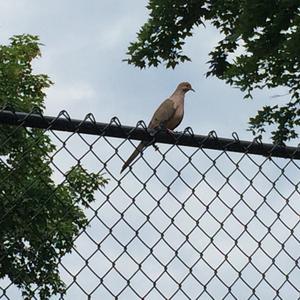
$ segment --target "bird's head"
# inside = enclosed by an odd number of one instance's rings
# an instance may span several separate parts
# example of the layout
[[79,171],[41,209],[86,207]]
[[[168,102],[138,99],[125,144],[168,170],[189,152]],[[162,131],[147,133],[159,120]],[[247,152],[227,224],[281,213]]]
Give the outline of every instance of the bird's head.
[[183,91],[185,93],[191,90],[191,91],[195,92],[195,90],[194,90],[189,82],[182,82],[178,85],[177,89]]

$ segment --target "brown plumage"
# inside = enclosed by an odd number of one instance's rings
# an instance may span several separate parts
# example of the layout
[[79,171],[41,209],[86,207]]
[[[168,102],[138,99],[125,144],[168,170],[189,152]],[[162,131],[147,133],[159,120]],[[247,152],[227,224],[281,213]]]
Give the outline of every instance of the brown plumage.
[[[184,114],[184,99],[185,93],[190,90],[194,91],[190,83],[186,82],[181,82],[177,87],[173,94],[160,105],[155,112],[147,128],[157,128],[161,126],[168,129],[172,130],[176,128],[181,122],[183,118]],[[146,142],[141,142],[134,151],[124,164],[122,168],[120,173],[122,173],[133,161],[143,150],[146,146]]]

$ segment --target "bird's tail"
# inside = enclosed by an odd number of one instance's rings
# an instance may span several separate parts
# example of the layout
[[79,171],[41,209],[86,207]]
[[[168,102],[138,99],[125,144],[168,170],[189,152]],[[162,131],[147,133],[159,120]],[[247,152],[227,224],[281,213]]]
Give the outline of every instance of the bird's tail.
[[132,162],[142,151],[145,147],[145,143],[141,142],[136,148],[129,158],[128,159],[124,164],[120,172],[121,174]]

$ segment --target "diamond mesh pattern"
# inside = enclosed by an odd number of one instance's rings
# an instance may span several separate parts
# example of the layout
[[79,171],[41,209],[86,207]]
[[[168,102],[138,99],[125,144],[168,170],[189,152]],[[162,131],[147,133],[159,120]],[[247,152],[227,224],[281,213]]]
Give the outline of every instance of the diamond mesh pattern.
[[[106,130],[92,135],[80,133],[74,122],[64,112],[60,117],[71,124],[66,131],[52,130],[59,121],[54,118],[47,126],[34,124],[43,127],[57,147],[50,160],[56,183],[63,182],[67,171],[78,162],[90,171],[104,173],[110,180],[106,187],[97,191],[95,195],[96,199],[85,211],[90,223],[75,239],[73,251],[62,258],[60,266],[61,276],[67,286],[67,294],[60,299],[256,299],[300,299],[300,162],[294,157],[279,158],[271,156],[251,155],[245,146],[240,146],[240,153],[229,152],[223,145],[219,150],[206,149],[198,142],[198,147],[188,147],[180,145],[180,141],[173,137],[174,144],[157,144],[159,149],[149,146],[131,167],[120,175],[120,169],[124,161],[132,152],[136,143],[130,139],[131,135],[114,119],[105,129],[116,126],[122,134],[126,133],[127,137],[122,139],[108,136]],[[20,291],[5,277],[0,282],[0,299],[21,299]],[[18,119],[16,127],[31,125]],[[216,141],[220,140],[214,133],[209,136]],[[234,144],[239,140],[235,137],[230,143]],[[6,163],[3,156],[0,163]],[[2,117],[0,123],[7,122]]]

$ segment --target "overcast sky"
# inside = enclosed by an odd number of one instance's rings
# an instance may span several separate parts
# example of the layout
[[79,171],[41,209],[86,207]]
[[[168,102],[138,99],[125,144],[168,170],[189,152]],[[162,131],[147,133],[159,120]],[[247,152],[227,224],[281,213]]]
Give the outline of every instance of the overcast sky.
[[[82,119],[88,113],[93,113],[99,122],[107,122],[116,115],[124,125],[134,125],[140,120],[148,122],[157,106],[172,93],[179,82],[189,81],[197,93],[187,93],[185,117],[178,130],[191,126],[196,134],[204,134],[214,129],[220,137],[230,137],[235,130],[242,139],[252,140],[252,135],[246,131],[248,119],[263,105],[276,103],[272,96],[286,91],[258,91],[254,93],[254,101],[243,100],[243,94],[238,90],[226,85],[219,80],[205,77],[209,52],[217,43],[219,35],[211,26],[195,29],[194,37],[188,39],[184,50],[193,61],[179,66],[174,70],[167,70],[163,67],[141,70],[122,62],[130,42],[135,40],[137,30],[147,19],[146,0],[110,1],[90,0],[86,1],[72,0],[1,0],[0,5],[0,30],[1,44],[7,44],[10,36],[26,33],[38,35],[43,45],[41,58],[34,63],[35,72],[48,74],[55,84],[47,91],[46,114],[55,115],[65,109],[73,118]],[[255,209],[259,207],[263,222],[276,225],[277,216],[265,202],[263,195],[267,194],[276,212],[280,211],[283,222],[290,223],[290,229],[299,224],[297,214],[283,209],[286,205],[282,198],[289,197],[294,201],[298,200],[299,192],[289,195],[299,180],[299,169],[292,162],[285,169],[288,178],[292,178],[292,183],[282,176],[281,169],[265,158],[256,156],[253,160],[246,157],[240,162],[241,154],[216,158],[216,164],[225,175],[221,176],[216,168],[211,168],[212,160],[200,151],[192,158],[202,174],[207,172],[208,183],[197,184],[202,178],[200,173],[191,167],[183,170],[181,175],[191,185],[197,186],[195,194],[190,197],[191,189],[182,181],[171,186],[173,195],[167,193],[161,204],[170,215],[181,209],[180,201],[186,198],[189,212],[197,218],[206,205],[215,198],[210,212],[206,213],[193,241],[200,248],[210,245],[203,257],[213,266],[225,258],[213,247],[207,235],[212,237],[219,228],[213,218],[223,219],[231,212],[221,201],[225,199],[233,207],[245,188],[249,187],[249,178],[254,177],[256,191],[251,184],[244,197]],[[140,210],[149,211],[158,204],[152,196],[157,197],[166,192],[166,186],[179,175],[167,165],[162,164],[158,169],[161,182],[155,179],[146,183],[151,192],[138,195],[142,200],[125,213],[125,218],[137,227],[146,220]],[[86,258],[95,251],[96,255],[92,257],[94,270],[99,274],[110,268],[109,261],[97,249],[97,245],[84,234],[77,240],[79,252]],[[88,229],[90,234],[98,243],[107,233],[107,228],[101,223],[111,224],[121,216],[107,203],[99,211],[99,219],[94,219],[95,224]],[[287,273],[294,267],[294,261],[283,252],[281,259],[278,254],[281,250],[279,241],[264,241],[266,253],[272,253]],[[111,201],[121,210],[132,202],[131,198],[118,188],[119,180],[111,180],[105,192],[107,196],[116,189]],[[131,173],[122,180],[122,185],[132,198],[143,186]],[[92,291],[100,281],[86,268],[81,274],[81,284]],[[74,155],[80,157],[87,147],[78,136],[70,140],[67,145]],[[188,160],[177,148],[166,155],[172,165],[179,168]],[[243,269],[248,257],[236,248],[230,253],[231,261],[238,269]],[[62,150],[55,158],[57,165],[65,171],[76,162]],[[77,272],[86,262],[74,253],[65,258],[66,265]],[[221,231],[215,242],[224,252],[234,245],[233,239]],[[114,234],[120,241],[132,238],[133,231],[123,221]],[[245,228],[231,215],[226,223],[233,237],[239,235]],[[118,262],[120,270],[133,274],[137,265],[124,255]],[[119,249],[111,235],[110,237],[102,246],[107,255],[117,256]],[[242,203],[235,213],[247,224],[254,212]],[[257,239],[265,234],[266,227],[254,217],[251,234]],[[181,255],[191,266],[199,256],[188,244]],[[188,233],[195,224],[187,214],[183,213],[176,220]],[[238,243],[251,253],[258,247],[254,239],[245,235]],[[161,241],[156,249],[164,262],[175,254]],[[143,257],[148,255],[149,248],[138,244],[138,240],[131,245],[133,255]],[[197,264],[197,276],[205,281],[212,270],[201,260],[201,265]],[[103,142],[95,151],[103,160],[111,156],[112,148]],[[274,268],[267,274],[277,287],[287,279]],[[150,173],[141,159],[134,169],[143,182]],[[156,262],[146,260],[145,272],[151,277],[162,268]],[[170,219],[158,213],[151,215],[152,221],[157,227],[169,224]],[[218,269],[224,280],[233,280],[237,275],[230,266]],[[251,269],[245,269],[245,275],[254,285],[261,280],[261,274]],[[258,295],[262,295],[261,299],[272,299],[275,290],[260,285]],[[217,281],[211,288],[211,293],[221,298],[228,292]],[[122,161],[116,156],[114,161],[108,164],[108,170],[118,176]],[[99,163],[91,153],[84,163],[93,171],[99,171]],[[112,289],[122,288],[122,278],[116,279],[117,274],[112,272],[112,278],[107,279]],[[152,165],[158,164],[162,157],[147,149],[145,156]],[[252,290],[240,283],[234,289],[247,299]],[[70,291],[70,299],[82,299],[80,288],[74,283]],[[173,274],[180,276],[189,272],[177,259]],[[135,287],[147,290],[146,284],[153,284],[142,277],[135,277]],[[197,294],[202,287],[194,282],[187,281],[186,291]],[[181,241],[175,226],[175,232],[168,233],[166,238],[171,243]],[[149,224],[143,237],[155,240],[157,234]],[[268,261],[264,252],[251,257],[262,265]],[[96,299],[108,299],[109,293],[102,286],[98,292]],[[275,229],[274,236],[284,234],[286,239],[291,233],[285,228]],[[295,290],[286,288],[282,298],[293,299]],[[293,240],[289,249],[297,258],[296,248],[300,244]],[[96,209],[106,198],[99,192],[95,205]],[[65,281],[69,283],[74,279],[67,272],[62,270]],[[123,299],[135,299],[136,295],[123,293]],[[265,174],[257,174],[259,165],[263,165]],[[225,183],[225,188],[216,197],[216,190]],[[231,188],[225,181],[226,175],[231,177]],[[207,151],[211,157],[217,157],[220,153]],[[132,150],[132,146],[127,142],[126,155]],[[277,161],[278,166],[285,166],[287,161]],[[242,173],[234,171],[239,162]],[[161,299],[160,295],[151,295],[150,299]],[[283,97],[275,100],[283,102],[287,99]],[[291,277],[294,281],[298,275],[293,273]],[[162,279],[161,289],[167,286]],[[173,292],[169,285],[166,294]],[[91,218],[95,215],[93,211],[89,211]],[[273,180],[277,184],[274,192]],[[85,137],[92,141],[95,137]],[[162,152],[168,148],[161,146]],[[188,149],[191,154],[196,149]]]
[[35,71],[48,74],[55,84],[47,92],[46,113],[54,116],[61,110],[67,110],[73,118],[83,118],[86,113],[92,112],[100,122],[108,122],[112,116],[117,116],[123,124],[135,125],[137,121],[142,119],[148,122],[157,106],[172,93],[178,83],[182,81],[190,81],[197,93],[187,94],[185,117],[178,130],[191,126],[197,134],[206,134],[212,130],[216,130],[219,136],[230,137],[234,130],[244,139],[252,139],[252,135],[246,131],[249,117],[254,115],[257,109],[265,103],[272,103],[276,100],[269,98],[278,92],[272,91],[257,92],[253,101],[243,100],[243,94],[238,90],[226,85],[220,80],[206,77],[208,53],[216,44],[219,38],[218,33],[208,25],[194,30],[195,36],[187,40],[185,51],[193,60],[172,70],[167,70],[163,67],[141,70],[122,62],[126,55],[127,48],[130,42],[135,40],[136,33],[147,17],[146,0],[112,1],[71,1],[5,0],[0,2],[0,29],[1,43],[7,43],[11,35],[26,33],[39,35],[41,41],[44,45],[42,49],[43,57],[35,62]]

